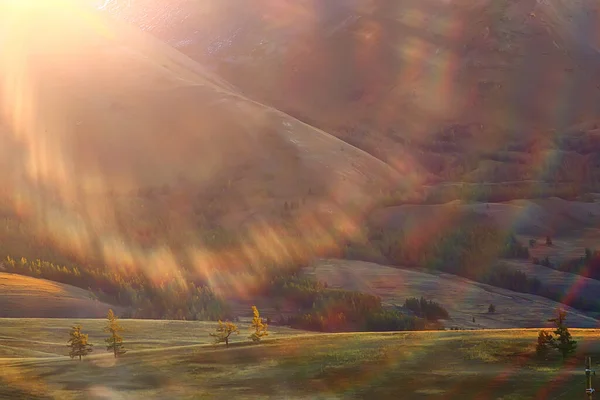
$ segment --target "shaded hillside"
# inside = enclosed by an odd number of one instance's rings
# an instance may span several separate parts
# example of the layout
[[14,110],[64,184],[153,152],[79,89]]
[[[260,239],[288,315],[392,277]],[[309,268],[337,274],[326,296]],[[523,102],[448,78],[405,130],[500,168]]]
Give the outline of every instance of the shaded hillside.
[[550,236],[563,236],[578,235],[585,227],[596,227],[600,216],[600,203],[576,201],[569,201],[557,198],[531,200],[519,200],[497,203],[476,203],[470,204],[458,201],[435,205],[405,205],[394,207],[383,208],[374,212],[371,216],[371,221],[374,226],[387,229],[401,229],[410,234],[418,234],[418,232],[432,232],[437,229],[450,230],[462,224],[474,215],[480,216],[482,220],[499,227],[506,232],[514,232],[521,235],[529,235],[535,238]]
[[[536,327],[544,326],[561,304],[538,296],[498,288],[452,275],[440,273],[433,274],[407,269],[402,269],[358,261],[334,260],[320,260],[306,270],[306,274],[314,275],[316,279],[327,282],[330,287],[361,291],[381,297],[383,303],[389,306],[399,307],[403,305],[406,298],[424,296],[441,304],[450,313],[450,319],[444,322],[445,327],[478,328]],[[569,308],[569,315],[571,326],[584,327],[598,327],[600,323],[595,319],[579,311]],[[496,313],[488,313],[488,307],[491,303],[496,306]]]
[[[572,303],[578,299],[584,299],[589,302],[594,302],[597,298],[597,294],[600,290],[600,281],[574,274],[560,271],[540,265],[536,265],[529,262],[521,262],[513,261],[508,263],[531,276],[535,277],[540,280],[545,287],[556,291],[563,294],[562,301],[568,304]],[[598,316],[598,313],[593,314]]]
[[[7,237],[18,235],[42,248],[53,247],[84,262],[97,260],[122,268],[142,266],[153,273],[170,271],[189,258],[207,260],[202,251],[220,228],[251,231],[254,235],[245,248],[230,256],[254,257],[254,247],[273,258],[284,259],[294,253],[273,243],[281,240],[275,232],[283,225],[317,236],[308,239],[317,244],[329,243],[319,235],[352,223],[354,216],[345,212],[347,204],[365,205],[385,187],[400,179],[391,168],[364,152],[276,110],[254,102],[234,91],[230,85],[177,51],[142,32],[68,0],[56,3],[7,2],[0,6],[0,150],[2,169],[0,203],[9,229]],[[213,259],[197,267],[203,270],[219,262]]]
[[105,317],[110,307],[120,314],[122,309],[96,300],[93,293],[76,287],[45,280],[0,272],[0,318],[43,318],[100,318]]
[[[595,105],[600,99],[600,90],[593,83],[599,78],[598,5],[592,0],[467,1],[365,0],[319,2],[311,0],[260,1],[241,4],[235,0],[215,1],[181,0],[174,1],[113,0],[108,2],[106,9],[138,25],[199,61],[252,97],[266,102],[336,134],[346,141],[366,150],[404,172],[413,172],[422,179],[429,179],[419,165],[436,174],[435,162],[450,167],[461,159],[460,154],[505,150],[514,139],[537,139],[540,133],[552,146],[538,149],[529,169],[511,172],[517,180],[522,175],[546,173],[545,159],[552,159],[553,141],[585,122],[585,132],[597,128],[598,114]],[[432,144],[444,144],[449,136],[457,147],[457,154],[440,154]],[[488,179],[496,174],[478,170],[466,179]]]

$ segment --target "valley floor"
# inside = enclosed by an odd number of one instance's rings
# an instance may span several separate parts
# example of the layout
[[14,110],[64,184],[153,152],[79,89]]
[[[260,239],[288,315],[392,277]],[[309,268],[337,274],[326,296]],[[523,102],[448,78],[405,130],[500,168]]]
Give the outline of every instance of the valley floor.
[[[130,352],[115,361],[101,343],[103,320],[29,319],[0,319],[0,398],[65,399],[222,399],[296,398],[317,399],[363,398],[378,399],[472,399],[516,400],[523,399],[582,399],[584,384],[583,358],[587,354],[600,361],[600,330],[572,330],[579,343],[578,354],[564,366],[558,359],[540,361],[533,358],[537,330],[507,330],[318,334],[275,328],[270,338],[259,346],[248,343],[244,325],[230,348],[211,345],[208,333],[215,325],[211,323],[176,321],[121,321],[127,330],[124,336]],[[69,325],[80,321],[96,345],[94,353],[81,362],[65,357]]]

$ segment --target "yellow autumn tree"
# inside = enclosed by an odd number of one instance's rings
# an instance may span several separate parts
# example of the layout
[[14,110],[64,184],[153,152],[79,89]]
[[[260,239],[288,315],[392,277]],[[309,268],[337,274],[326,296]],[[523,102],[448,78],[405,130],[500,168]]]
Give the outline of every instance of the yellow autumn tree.
[[113,309],[109,309],[107,316],[107,325],[104,329],[104,332],[110,333],[110,337],[104,340],[107,344],[107,351],[111,351],[114,353],[114,357],[116,358],[121,355],[126,353],[126,351],[123,347],[123,338],[118,334],[124,330],[120,325],[117,318],[112,310]]
[[262,319],[256,306],[252,306],[253,318],[250,329],[253,331],[249,338],[256,342],[260,342],[263,337],[268,336],[268,325],[264,323]]
[[71,359],[78,357],[81,362],[82,357],[87,355],[93,351],[92,347],[93,345],[88,342],[88,334],[82,333],[82,329],[81,325],[74,325],[70,333],[70,338],[67,345],[70,349],[69,355]]
[[215,345],[220,343],[225,342],[227,348],[228,347],[229,341],[229,337],[234,333],[239,335],[239,329],[234,323],[226,321],[225,323],[219,320],[218,325],[215,332],[209,335],[215,338]]

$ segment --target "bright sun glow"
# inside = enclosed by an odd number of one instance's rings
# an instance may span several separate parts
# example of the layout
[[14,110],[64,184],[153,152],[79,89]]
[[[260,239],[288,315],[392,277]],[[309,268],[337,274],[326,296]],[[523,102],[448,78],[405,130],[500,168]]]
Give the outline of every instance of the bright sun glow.
[[268,398],[467,399],[576,399],[593,385],[593,367],[600,357],[600,110],[600,78],[598,0],[497,1],[493,0],[0,0],[0,399],[149,399],[210,398],[244,400]]
[[[300,235],[292,235],[276,223],[258,220],[247,233],[247,241],[241,246],[215,253],[208,250],[193,214],[191,195],[174,193],[164,198],[165,205],[154,204],[137,195],[148,187],[185,180],[208,190],[218,171],[244,161],[250,146],[262,146],[239,121],[246,119],[257,125],[255,131],[261,132],[272,116],[250,103],[240,104],[239,112],[224,108],[225,102],[240,101],[208,81],[208,75],[160,44],[127,27],[111,22],[97,11],[68,0],[47,2],[15,0],[4,4],[0,19],[0,37],[9,38],[0,51],[0,93],[3,119],[7,122],[5,157],[17,166],[5,184],[9,193],[1,200],[20,213],[35,230],[40,240],[50,243],[60,252],[82,263],[99,259],[103,265],[122,270],[142,269],[151,278],[162,279],[166,276],[185,282],[181,268],[196,269],[217,292],[236,291],[242,294],[252,288],[261,277],[258,268],[266,262],[282,263],[288,260],[304,258],[307,253],[335,248],[335,235],[356,232],[355,214],[342,211],[334,204],[327,206],[327,218],[320,218],[311,211],[298,211],[290,223]],[[207,101],[204,113],[190,107],[185,94],[173,96],[187,87],[201,87],[197,101]],[[358,195],[332,185],[329,190],[340,199]],[[228,132],[236,132],[245,140],[227,139]],[[240,197],[238,205],[250,209],[254,206]],[[155,98],[147,93],[151,86],[161,94]],[[177,125],[176,135],[170,131]]]

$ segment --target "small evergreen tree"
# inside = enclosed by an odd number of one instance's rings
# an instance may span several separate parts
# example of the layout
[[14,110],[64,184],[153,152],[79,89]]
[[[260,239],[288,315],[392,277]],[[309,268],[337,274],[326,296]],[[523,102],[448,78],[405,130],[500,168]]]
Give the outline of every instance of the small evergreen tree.
[[107,351],[112,351],[115,358],[126,353],[126,351],[123,347],[123,340],[119,333],[123,331],[123,328],[119,325],[117,317],[113,313],[112,309],[109,309],[107,316],[107,325],[104,329],[104,332],[110,333],[110,337],[104,340],[107,344]]
[[488,308],[488,313],[495,313],[496,309],[495,305],[494,304],[490,304]]
[[218,344],[224,342],[226,343],[226,347],[228,347],[229,341],[229,337],[234,333],[239,334],[239,330],[237,326],[233,323],[226,321],[224,324],[220,319],[218,322],[218,326],[215,333],[210,333],[210,337],[211,336],[215,338],[215,344]]
[[552,264],[547,255],[541,262],[541,265],[550,268],[552,268]]
[[591,249],[587,248],[585,248],[584,253],[584,259],[587,261],[591,260],[593,255],[593,253]]
[[88,334],[83,334],[81,331],[82,328],[81,325],[74,325],[70,333],[70,338],[67,345],[70,349],[69,355],[71,359],[78,357],[81,362],[82,357],[87,355],[93,351],[92,344],[88,343]]
[[577,345],[577,341],[573,340],[571,335],[565,323],[566,319],[566,312],[563,310],[559,310],[557,317],[549,320],[549,322],[553,322],[556,327],[554,334],[556,335],[556,339],[552,341],[552,346],[560,352],[564,361],[569,356],[576,351]]
[[538,357],[542,358],[546,358],[551,348],[553,347],[554,339],[551,334],[546,331],[541,330],[539,333],[537,341],[536,349],[536,353]]
[[263,337],[268,336],[268,325],[264,323],[262,319],[256,306],[252,306],[253,318],[250,329],[253,331],[249,338],[256,342],[260,342]]
[[547,236],[546,239],[546,246],[553,246],[553,244],[552,240],[550,236]]

